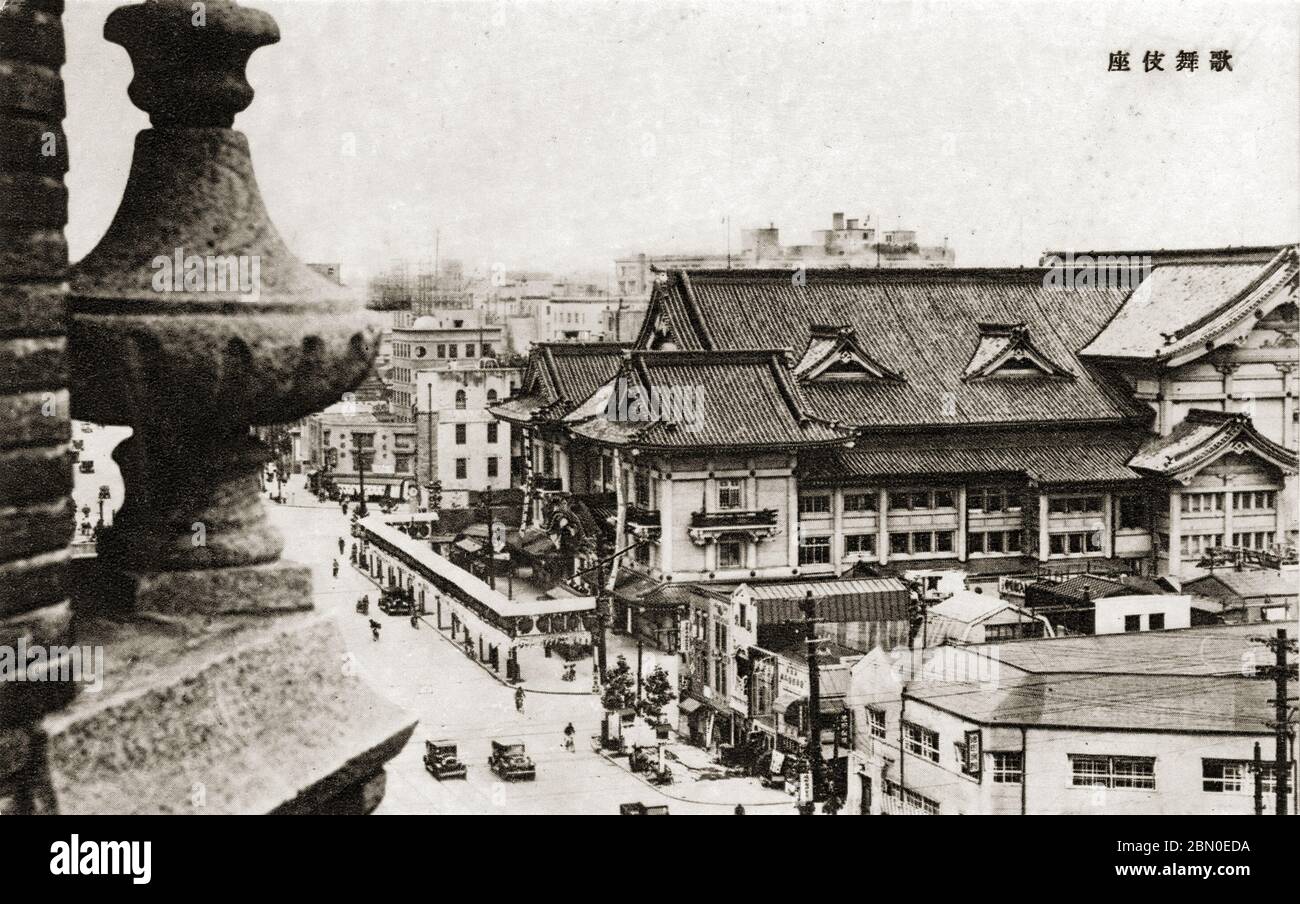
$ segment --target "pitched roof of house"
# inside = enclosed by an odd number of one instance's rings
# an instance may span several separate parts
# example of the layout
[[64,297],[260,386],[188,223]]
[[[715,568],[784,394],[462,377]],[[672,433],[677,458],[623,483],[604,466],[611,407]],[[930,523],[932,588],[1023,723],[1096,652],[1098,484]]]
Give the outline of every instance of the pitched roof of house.
[[694,351],[638,351],[629,353],[627,367],[566,418],[573,433],[598,442],[647,448],[673,449],[707,447],[780,447],[837,444],[851,439],[851,430],[832,425],[808,414],[808,405],[790,371],[790,364],[783,350],[750,350],[723,354]]
[[995,682],[951,682],[927,680],[908,685],[903,695],[985,725],[1024,725],[1159,732],[1267,734],[1271,710],[1257,680],[1213,676],[1056,673],[1048,676],[1036,675],[1002,676]]
[[1134,481],[1141,476],[1127,464],[1142,443],[1142,436],[1129,430],[1074,430],[1070,431],[922,432],[859,438],[852,449],[838,449],[800,463],[802,476],[814,483],[820,478],[839,483],[850,477],[869,479],[897,476],[1005,475],[1045,483],[1088,483]]
[[1300,595],[1300,576],[1294,570],[1285,572],[1273,569],[1251,569],[1239,571],[1229,568],[1186,582],[1183,586],[1184,592],[1206,594],[1223,599],[1245,599],[1269,596],[1282,600]]
[[[784,270],[676,270],[655,288],[638,346],[648,347],[665,340],[682,349],[792,348],[797,361],[816,351],[814,325],[837,324],[852,329],[855,342],[870,359],[904,379],[806,380],[801,384],[812,414],[846,423],[893,427],[1136,420],[1147,415],[1129,396],[1076,354],[1113,315],[1123,301],[1123,291],[1097,288],[1057,289],[1044,287],[1044,269],[889,270],[831,269],[802,271],[801,281]],[[980,323],[1017,324],[1030,344],[1062,373],[1003,379],[962,379],[981,342]]]
[[519,393],[489,409],[496,415],[506,420],[526,422],[536,418],[559,418],[587,400],[595,390],[611,379],[621,367],[624,352],[631,347],[626,343],[598,343],[556,342],[535,344],[530,354]]
[[1080,353],[1087,358],[1177,361],[1201,356],[1221,342],[1229,341],[1252,327],[1263,303],[1295,296],[1300,257],[1294,245],[1282,248],[1268,263],[1175,264],[1156,267]]
[[1150,438],[1128,464],[1135,469],[1177,479],[1186,479],[1228,451],[1239,449],[1247,450],[1288,473],[1294,473],[1297,468],[1297,453],[1272,441],[1260,433],[1247,414],[1191,409],[1167,436]]

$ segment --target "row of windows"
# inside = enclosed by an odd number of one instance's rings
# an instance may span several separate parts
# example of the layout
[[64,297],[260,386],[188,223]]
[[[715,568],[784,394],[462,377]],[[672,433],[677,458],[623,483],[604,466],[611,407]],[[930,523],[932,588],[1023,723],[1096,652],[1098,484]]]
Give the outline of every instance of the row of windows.
[[[1191,514],[1223,511],[1224,493],[1220,492],[1182,493],[1180,505],[1182,513]],[[1276,505],[1276,493],[1272,491],[1239,491],[1233,493],[1233,509],[1240,511],[1273,511]]]
[[1100,513],[1103,509],[1103,498],[1099,496],[1072,496],[1068,497],[1050,497],[1048,503],[1048,511],[1052,514],[1079,514]]
[[[1120,789],[1155,789],[1155,757],[1080,755],[1070,755],[1072,784],[1076,786],[1101,786]],[[1237,793],[1253,791],[1253,763],[1242,760],[1203,759],[1203,791],[1219,793]],[[1020,784],[1023,780],[1023,756],[1021,751],[989,751],[991,782],[998,784]],[[902,725],[906,752],[939,762],[939,736],[936,732],[905,721]],[[887,734],[884,710],[868,707],[866,712],[870,737],[885,741]],[[1273,794],[1275,786],[1275,764],[1264,762],[1262,770],[1264,793]]]
[[[468,459],[464,458],[457,458],[455,461],[455,475],[456,479],[464,480],[468,478]],[[499,476],[499,458],[495,456],[486,457],[486,473],[489,478],[493,478]]]
[[[463,389],[458,389],[455,394],[454,401],[456,410],[465,410],[467,407],[467,392]],[[498,399],[498,393],[496,389],[488,389],[486,395],[486,402],[489,406],[495,404]]]
[[1049,535],[1049,553],[1055,555],[1077,555],[1102,551],[1102,537],[1100,531],[1053,533]]
[[[394,347],[394,356],[408,358],[425,358],[428,354],[428,347],[421,345],[412,346],[408,343],[396,343]],[[471,342],[463,345],[464,357],[471,359],[477,357],[494,357],[494,347],[489,343],[476,344]],[[440,359],[456,359],[460,357],[461,346],[455,343],[439,343],[434,346],[434,357]]]
[[[486,423],[486,442],[491,444],[497,443],[499,438],[499,424],[495,421]],[[458,422],[455,426],[455,444],[462,445],[467,442],[467,424]]]
[[967,553],[1017,553],[1021,551],[1022,535],[1021,530],[970,532],[967,537]]

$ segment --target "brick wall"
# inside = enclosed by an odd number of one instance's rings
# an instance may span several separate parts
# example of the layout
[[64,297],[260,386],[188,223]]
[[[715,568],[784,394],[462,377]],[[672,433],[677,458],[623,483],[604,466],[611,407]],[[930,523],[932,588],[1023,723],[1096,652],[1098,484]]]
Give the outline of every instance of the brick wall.
[[[0,11],[0,647],[66,644],[70,617],[65,578],[67,551],[74,523],[64,328],[64,308],[67,249],[63,233],[68,206],[64,178],[69,159],[61,124],[66,110],[60,68],[63,63],[62,0],[9,0]],[[41,715],[66,703],[72,684],[13,680],[12,674],[0,676],[0,815],[50,809],[43,765],[44,742],[37,728]]]

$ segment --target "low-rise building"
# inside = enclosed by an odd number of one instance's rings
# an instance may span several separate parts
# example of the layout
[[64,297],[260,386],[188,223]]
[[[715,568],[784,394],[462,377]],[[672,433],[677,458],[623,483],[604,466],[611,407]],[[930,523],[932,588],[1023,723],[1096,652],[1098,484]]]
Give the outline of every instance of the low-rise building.
[[855,744],[861,767],[853,779],[862,812],[922,814],[1249,814],[1254,811],[1252,762],[1255,743],[1265,744],[1264,809],[1273,811],[1271,684],[1257,679],[1253,668],[1266,662],[1256,638],[1267,636],[1268,629],[1224,626],[1171,631],[1017,641],[891,654],[874,650],[854,667],[849,699],[855,714]]

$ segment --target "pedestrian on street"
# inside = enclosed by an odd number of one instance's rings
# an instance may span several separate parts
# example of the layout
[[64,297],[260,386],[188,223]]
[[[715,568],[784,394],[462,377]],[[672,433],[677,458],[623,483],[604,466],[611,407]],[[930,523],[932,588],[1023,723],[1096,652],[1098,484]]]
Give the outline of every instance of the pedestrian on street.
[[575,728],[571,722],[566,725],[564,731],[565,739],[564,743],[565,749],[572,753],[576,752],[575,745]]
[[338,547],[340,556],[344,554],[345,548],[345,543],[344,539],[340,537],[338,540]]
[[746,815],[746,811],[742,804],[737,804],[734,810],[734,815]]
[[372,637],[374,641],[379,641],[381,624],[375,620],[371,619],[369,623],[372,633]]
[[333,577],[337,578],[339,570],[340,569],[336,558],[332,562],[332,567]]
[[515,694],[515,703],[517,711],[522,714],[524,710],[525,692],[522,687],[517,687]]
[[415,613],[410,616],[410,624],[413,629],[418,629],[418,617]]

